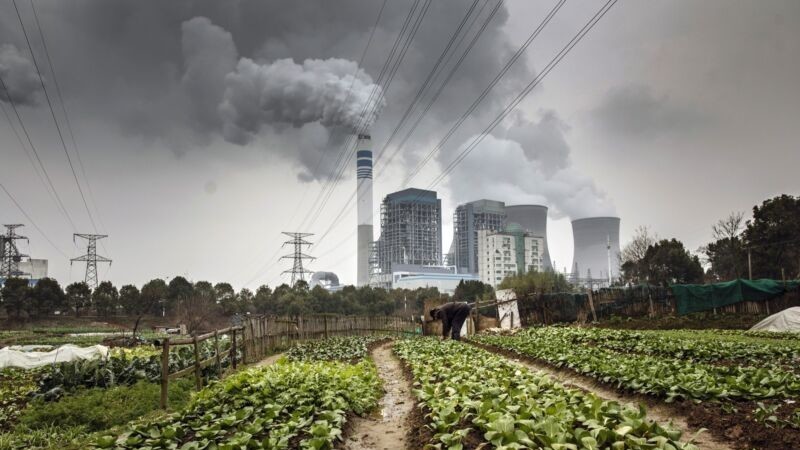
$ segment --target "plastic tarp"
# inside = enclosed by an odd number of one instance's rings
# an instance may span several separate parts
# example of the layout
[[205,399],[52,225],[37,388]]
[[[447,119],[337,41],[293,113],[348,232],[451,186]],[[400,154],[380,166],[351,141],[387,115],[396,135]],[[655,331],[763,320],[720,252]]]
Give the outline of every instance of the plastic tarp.
[[753,326],[750,330],[757,331],[793,332],[800,332],[800,307],[791,307],[770,316]]
[[512,329],[521,327],[520,315],[519,313],[518,304],[514,291],[510,289],[496,290],[496,298],[498,302],[504,302],[498,304],[498,314],[500,317],[500,328],[505,329]]
[[101,358],[106,358],[109,352],[109,348],[105,346],[99,345],[88,347],[81,347],[73,345],[65,345],[47,352],[29,352],[14,350],[8,347],[0,349],[0,368],[13,367],[27,369],[31,369],[56,363],[70,362],[75,360]]
[[670,285],[676,300],[677,310],[679,315],[709,310],[746,301],[765,301],[782,295],[785,291],[797,289],[798,281],[786,282],[778,280],[765,279],[751,280],[738,279],[733,281],[710,284],[704,284]]

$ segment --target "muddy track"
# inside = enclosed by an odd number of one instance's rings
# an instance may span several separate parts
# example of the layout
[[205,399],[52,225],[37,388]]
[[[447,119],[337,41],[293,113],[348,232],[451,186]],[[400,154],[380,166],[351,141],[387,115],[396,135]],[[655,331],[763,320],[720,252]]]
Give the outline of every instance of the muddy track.
[[269,356],[254,364],[254,367],[259,367],[272,365],[274,363],[283,356],[283,353],[277,353],[279,354],[274,354]]
[[672,426],[682,432],[682,440],[687,440],[696,436],[694,443],[702,450],[734,450],[734,447],[707,432],[699,433],[699,429],[690,426],[686,417],[678,412],[674,407],[667,405],[660,401],[642,395],[621,393],[589,377],[578,374],[568,369],[559,369],[544,363],[493,347],[470,342],[470,344],[507,357],[513,362],[529,369],[545,373],[562,384],[596,394],[599,398],[618,402],[623,404],[628,403],[643,404],[647,410],[647,417],[652,420],[661,424],[672,423]]
[[408,419],[414,404],[414,400],[411,394],[411,385],[404,375],[402,366],[399,360],[392,352],[392,342],[387,342],[378,346],[371,351],[371,357],[375,364],[385,392],[380,401],[378,409],[371,415],[367,417],[354,417],[348,421],[348,432],[343,448],[347,450],[393,450],[406,448],[406,438],[409,426]]

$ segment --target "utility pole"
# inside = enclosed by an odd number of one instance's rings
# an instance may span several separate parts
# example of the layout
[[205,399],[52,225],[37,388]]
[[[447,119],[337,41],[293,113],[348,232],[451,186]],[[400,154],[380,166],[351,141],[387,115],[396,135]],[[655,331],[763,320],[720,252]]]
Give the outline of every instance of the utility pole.
[[292,254],[283,256],[279,259],[293,259],[293,266],[291,270],[282,271],[282,274],[291,273],[291,285],[294,286],[297,280],[305,281],[305,274],[313,272],[303,267],[303,260],[314,260],[315,258],[302,252],[302,247],[305,245],[309,246],[313,244],[305,240],[305,237],[312,236],[314,233],[290,232],[281,232],[283,234],[293,238],[284,242],[282,246],[292,245],[294,250]]
[[97,240],[108,237],[108,235],[90,234],[85,234],[75,233],[73,236],[73,242],[77,236],[78,237],[88,240],[87,252],[86,254],[70,260],[70,262],[86,262],[86,267],[85,282],[91,289],[95,289],[98,285],[97,266],[98,262],[111,264],[112,260],[96,254],[96,246]]
[[748,264],[749,280],[752,280],[752,268],[751,253],[751,249],[749,246],[747,250],[748,252]]
[[0,262],[0,277],[6,278],[21,277],[27,275],[19,270],[19,264],[22,259],[29,255],[20,254],[15,241],[23,239],[29,241],[27,237],[16,234],[16,229],[25,226],[21,224],[6,224],[6,235],[0,235],[0,249],[2,258]]

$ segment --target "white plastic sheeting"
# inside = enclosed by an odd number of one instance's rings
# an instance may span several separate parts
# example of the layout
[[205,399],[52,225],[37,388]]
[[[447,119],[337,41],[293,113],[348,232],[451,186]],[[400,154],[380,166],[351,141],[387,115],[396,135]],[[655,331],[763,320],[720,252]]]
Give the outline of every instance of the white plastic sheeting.
[[796,332],[800,332],[800,307],[791,307],[770,316],[766,318],[752,327],[751,330],[756,331]]
[[99,345],[88,347],[80,347],[73,345],[65,345],[47,352],[29,352],[14,350],[8,347],[0,349],[0,368],[13,367],[28,369],[32,369],[50,364],[66,362],[82,359],[107,358],[109,352],[109,348],[105,346]]

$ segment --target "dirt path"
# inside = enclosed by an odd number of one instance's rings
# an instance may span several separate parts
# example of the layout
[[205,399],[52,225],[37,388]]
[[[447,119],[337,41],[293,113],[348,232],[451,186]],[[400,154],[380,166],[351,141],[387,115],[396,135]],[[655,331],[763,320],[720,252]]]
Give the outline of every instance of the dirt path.
[[685,441],[697,435],[694,444],[702,450],[734,450],[734,447],[717,439],[708,432],[697,434],[699,430],[688,425],[686,418],[678,414],[670,407],[655,399],[644,398],[644,396],[621,393],[598,382],[592,378],[578,374],[568,369],[558,369],[545,364],[519,359],[506,355],[511,361],[527,368],[545,373],[562,384],[580,389],[584,391],[591,392],[604,399],[618,402],[623,404],[627,403],[644,404],[647,410],[647,418],[662,424],[672,422],[673,427],[679,429],[682,433],[682,440]]
[[379,410],[370,416],[364,418],[356,417],[351,420],[351,428],[344,446],[345,450],[401,450],[406,448],[407,418],[414,405],[414,400],[411,394],[411,386],[404,376],[400,361],[392,353],[392,342],[388,342],[375,348],[371,354],[372,358],[376,365],[379,376],[383,381],[385,394],[380,401]]
[[277,354],[271,355],[254,364],[254,367],[259,367],[271,365],[276,362],[279,358],[283,356],[283,353],[279,353]]

